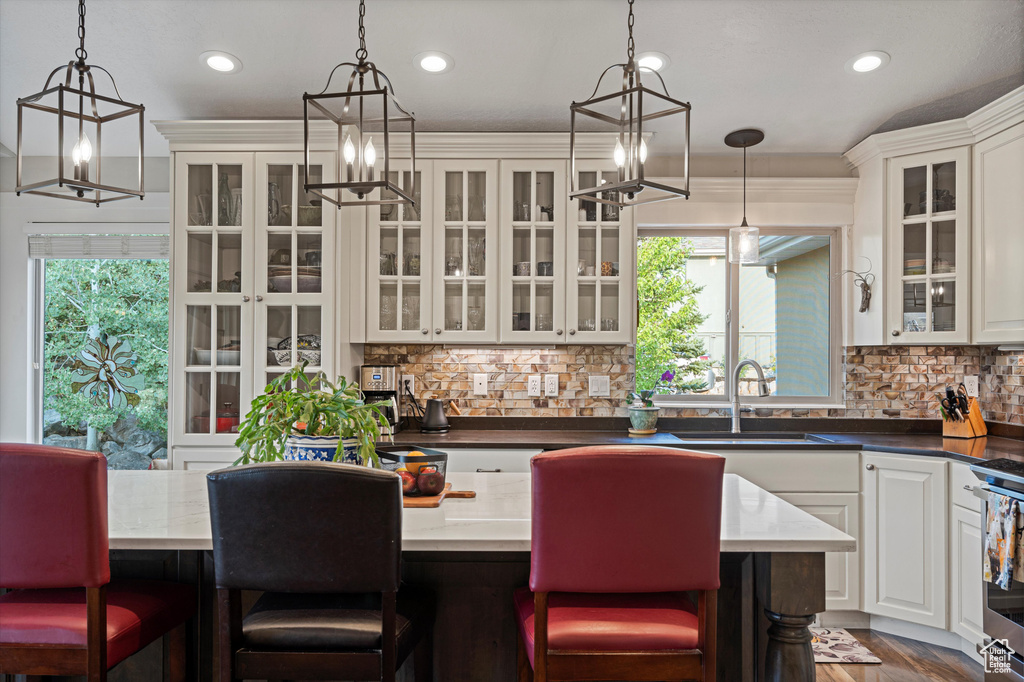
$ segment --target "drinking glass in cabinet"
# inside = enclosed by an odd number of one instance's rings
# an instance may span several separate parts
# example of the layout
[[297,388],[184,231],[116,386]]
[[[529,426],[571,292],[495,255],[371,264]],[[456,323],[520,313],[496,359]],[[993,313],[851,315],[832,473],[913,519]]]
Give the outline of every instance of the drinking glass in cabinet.
[[463,283],[461,282],[445,282],[444,309],[444,329],[448,331],[461,331],[463,328]]
[[[318,227],[322,225],[322,199],[311,193],[308,193],[301,189],[302,185],[300,181],[299,195],[300,202],[298,206],[298,227]],[[310,183],[317,184],[322,183],[322,166],[316,165],[309,168]],[[304,166],[299,165],[298,170],[300,180],[304,177]]]
[[486,276],[486,231],[483,229],[469,229],[468,248],[468,274],[471,276]]
[[212,226],[213,169],[211,165],[189,165],[188,170],[188,226]]
[[321,267],[322,249],[322,235],[318,233],[299,233],[296,237],[296,249],[298,256],[298,261],[296,265],[296,290],[300,293],[320,293],[322,289],[322,271]]
[[513,221],[524,222],[531,220],[531,208],[533,196],[533,190],[531,182],[532,172],[513,172],[513,178],[512,182],[513,188]]
[[603,282],[601,285],[600,295],[601,299],[601,331],[617,331],[619,324],[618,316],[619,304],[618,285],[613,283]]
[[535,286],[535,313],[534,328],[538,331],[553,331],[553,310],[554,298],[553,285],[549,283],[537,283]]
[[240,226],[242,221],[242,167],[238,165],[218,165],[217,203],[218,209],[218,219],[217,224],[221,226]]
[[579,282],[577,292],[577,305],[578,313],[577,326],[580,331],[594,331],[596,328],[597,307],[596,309],[596,285],[592,282],[587,283]]
[[397,294],[397,284],[393,282],[388,283],[383,283],[380,285],[379,316],[379,328],[382,330],[396,330],[397,326],[397,312],[396,308]]
[[466,315],[467,323],[467,329],[473,331],[481,331],[485,329],[486,291],[486,285],[481,282],[469,282],[467,286],[467,311]]
[[486,173],[482,171],[466,172],[466,182],[467,186],[466,190],[468,213],[468,220],[471,222],[483,222],[486,218],[485,210],[486,186]]
[[266,306],[266,322],[267,364],[288,367],[293,365],[293,352],[291,348],[292,326],[291,306]]
[[403,271],[404,276],[419,276],[421,271],[421,249],[420,228],[403,228],[402,235]]
[[933,222],[932,227],[933,231],[932,238],[932,274],[946,274],[955,272],[956,266],[956,220]]
[[956,298],[956,283],[952,280],[932,281],[930,288],[933,327],[933,331],[940,332],[951,332],[956,330],[955,320],[956,316],[955,302]]
[[403,282],[402,287],[402,330],[420,330],[420,286],[418,282]]
[[536,228],[534,234],[534,247],[537,264],[537,275],[542,276],[553,276],[554,272],[554,230],[551,228]]
[[578,253],[583,265],[583,275],[588,276],[594,276],[597,263],[597,230],[594,228],[583,228],[578,231]]
[[445,276],[464,276],[463,251],[463,244],[464,230],[460,228],[449,228],[445,230]]
[[206,366],[211,365],[212,329],[212,309],[210,305],[200,306],[189,305],[186,309],[186,336],[189,353],[188,364]]
[[272,164],[267,167],[268,180],[267,197],[267,226],[290,226],[292,222],[292,208],[293,166],[289,164]]
[[531,285],[528,283],[518,283],[513,285],[512,301],[513,323],[512,329],[518,331],[528,331],[530,328],[530,318],[532,310],[531,291]]
[[213,268],[213,235],[208,232],[189,232],[187,238],[188,290],[195,292],[212,292]]
[[456,172],[450,171],[446,172],[445,183],[446,190],[445,217],[445,221],[462,222],[463,176],[463,172]]

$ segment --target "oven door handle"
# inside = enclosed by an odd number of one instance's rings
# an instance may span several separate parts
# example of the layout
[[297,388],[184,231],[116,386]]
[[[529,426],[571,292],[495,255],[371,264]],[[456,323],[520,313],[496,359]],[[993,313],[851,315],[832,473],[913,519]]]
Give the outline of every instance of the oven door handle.
[[1017,491],[990,484],[986,486],[976,486],[974,494],[981,499],[987,500],[988,493],[995,493],[1009,497],[1016,500],[1024,502],[1024,493]]

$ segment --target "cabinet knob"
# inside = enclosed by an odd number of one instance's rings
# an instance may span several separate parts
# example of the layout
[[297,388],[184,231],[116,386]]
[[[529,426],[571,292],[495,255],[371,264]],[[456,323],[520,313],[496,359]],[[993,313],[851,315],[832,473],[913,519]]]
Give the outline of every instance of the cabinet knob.
[[441,329],[439,328],[435,328],[434,333],[435,335],[439,335],[441,333]]
[[424,328],[422,329],[421,330],[421,334],[425,335],[429,334],[429,329],[425,328]]
[[891,334],[893,337],[897,337],[900,335],[900,331],[898,329],[894,329],[891,333]]
[[562,329],[558,329],[557,331],[556,329],[556,335],[562,336],[561,335],[563,334],[563,330]]
[[242,298],[243,302],[247,303],[248,302],[251,300],[249,296],[245,295]]
[[257,302],[259,302],[263,301],[263,299],[262,295],[258,295],[255,297]]
[[570,335],[574,335],[576,334],[576,330],[574,329],[570,329],[569,332]]
[[875,465],[871,464],[867,464],[866,467],[867,470],[871,471],[875,470]]

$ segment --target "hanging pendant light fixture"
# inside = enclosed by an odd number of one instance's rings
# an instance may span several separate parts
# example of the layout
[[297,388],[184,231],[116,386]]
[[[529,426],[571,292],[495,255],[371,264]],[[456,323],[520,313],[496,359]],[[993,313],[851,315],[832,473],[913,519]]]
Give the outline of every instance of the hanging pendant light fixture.
[[[396,177],[392,178],[392,136],[408,132],[410,143],[410,172],[415,168],[414,116],[403,108],[396,99],[393,87],[386,75],[367,59],[364,22],[365,2],[360,0],[358,25],[359,47],[356,53],[357,62],[343,62],[332,70],[325,88],[317,94],[304,93],[304,146],[305,162],[304,189],[340,207],[391,204],[415,204],[412,188],[402,189]],[[313,115],[325,117],[337,126],[338,155],[337,182],[310,182],[310,120],[311,106]],[[334,75],[342,67],[351,67],[346,90],[334,93],[327,93]]]
[[[689,198],[689,170],[690,104],[670,98],[660,73],[648,70],[644,75],[658,78],[663,93],[644,87],[641,81],[641,72],[635,60],[633,0],[629,0],[627,58],[626,63],[609,66],[601,75],[593,93],[587,101],[571,103],[570,154],[572,167],[570,191],[570,198],[580,198],[621,207],[682,197]],[[578,124],[577,115],[599,122],[595,128],[613,131],[616,135],[615,145],[609,145],[609,155],[618,169],[615,183],[603,183],[599,177],[597,186],[576,188],[576,139]],[[651,120],[674,116],[671,123],[684,141],[684,171],[682,187],[674,187],[645,179],[644,169],[648,154],[649,131],[645,134],[645,125]],[[603,78],[615,68],[622,71],[621,87],[598,96]]]
[[[78,0],[78,33],[80,45],[76,50],[76,60],[52,70],[41,92],[17,100],[17,167],[16,194],[27,193],[91,203],[98,206],[102,203],[133,197],[144,198],[143,148],[144,132],[144,106],[123,101],[112,76],[106,69],[86,63],[85,36],[85,1]],[[56,121],[32,128],[31,133],[50,134],[51,126],[56,127],[56,177],[27,182],[23,176],[25,126],[34,124],[36,120],[51,120],[35,112],[56,116]],[[112,132],[121,140],[133,143],[137,140],[138,158],[138,189],[104,184],[101,177],[102,140]],[[103,71],[110,79],[116,97],[97,95],[92,70]],[[65,70],[64,80],[51,88],[50,83],[61,70]],[[78,83],[77,89],[71,86],[76,72]]]
[[729,262],[736,264],[746,264],[755,263],[760,260],[759,249],[759,229],[748,225],[746,217],[746,148],[759,144],[764,138],[764,133],[756,129],[741,129],[728,134],[725,138],[725,143],[730,147],[743,149],[743,217],[741,226],[729,229]]

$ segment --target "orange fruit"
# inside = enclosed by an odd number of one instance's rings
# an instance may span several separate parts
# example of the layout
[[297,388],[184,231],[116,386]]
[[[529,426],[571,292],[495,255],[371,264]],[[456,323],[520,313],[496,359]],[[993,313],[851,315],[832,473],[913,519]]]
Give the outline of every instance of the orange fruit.
[[[418,475],[421,467],[430,464],[426,463],[419,464],[406,461],[405,465],[409,472],[415,476]],[[411,451],[406,456],[407,458],[414,457],[426,457],[425,453],[418,451]]]

